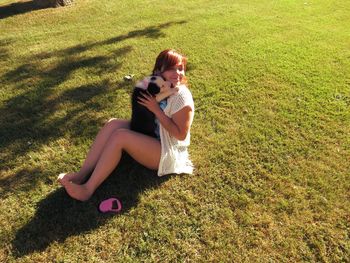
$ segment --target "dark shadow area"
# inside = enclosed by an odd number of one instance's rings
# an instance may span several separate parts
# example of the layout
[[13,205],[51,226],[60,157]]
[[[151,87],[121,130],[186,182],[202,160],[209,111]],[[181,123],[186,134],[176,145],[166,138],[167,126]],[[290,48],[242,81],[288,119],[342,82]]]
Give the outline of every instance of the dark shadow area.
[[3,38],[5,39],[0,39],[0,67],[2,68],[7,62],[7,61],[10,57],[9,47],[12,45],[15,40],[12,38]]
[[7,50],[2,47],[1,46],[0,44],[0,60],[5,60],[9,57],[8,56]]
[[36,10],[50,8],[48,7],[41,7],[35,4],[34,1],[25,1],[27,2],[22,2],[12,3],[4,6],[0,6],[0,19],[2,19],[16,15],[21,14],[27,13]]
[[[32,219],[24,226],[18,230],[12,243],[13,254],[18,258],[22,257],[31,253],[44,250],[53,242],[63,242],[68,237],[81,234],[97,228],[104,224],[113,217],[117,216],[121,216],[137,205],[140,194],[147,189],[159,187],[162,183],[168,180],[171,176],[158,177],[154,171],[147,170],[132,160],[128,155],[123,156],[119,167],[113,173],[100,187],[89,201],[85,202],[75,201],[68,196],[63,188],[60,188],[49,195],[38,203],[36,212]],[[117,197],[122,203],[123,208],[120,214],[100,214],[97,209],[100,202],[105,199],[111,197]]]

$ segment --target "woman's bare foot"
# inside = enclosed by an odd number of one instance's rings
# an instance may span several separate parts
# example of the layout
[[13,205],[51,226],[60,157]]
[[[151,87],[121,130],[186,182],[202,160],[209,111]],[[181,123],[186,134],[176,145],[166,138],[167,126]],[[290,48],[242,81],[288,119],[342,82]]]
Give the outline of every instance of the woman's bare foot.
[[60,182],[64,187],[68,194],[68,195],[77,200],[82,201],[86,201],[90,198],[93,193],[84,185],[80,185],[68,180],[64,177],[60,180]]
[[77,184],[81,184],[84,179],[83,176],[82,176],[78,173],[71,172],[69,173],[63,173],[59,174],[58,179],[58,180],[63,186],[62,182],[61,182],[63,178],[68,181],[70,181]]

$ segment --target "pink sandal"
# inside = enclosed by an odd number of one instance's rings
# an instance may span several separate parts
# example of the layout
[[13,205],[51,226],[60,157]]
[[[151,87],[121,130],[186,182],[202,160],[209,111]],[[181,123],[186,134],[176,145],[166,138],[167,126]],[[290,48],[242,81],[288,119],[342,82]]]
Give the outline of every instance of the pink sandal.
[[99,207],[99,211],[102,213],[117,213],[121,211],[122,207],[122,205],[120,201],[116,198],[111,198],[104,200],[100,203]]

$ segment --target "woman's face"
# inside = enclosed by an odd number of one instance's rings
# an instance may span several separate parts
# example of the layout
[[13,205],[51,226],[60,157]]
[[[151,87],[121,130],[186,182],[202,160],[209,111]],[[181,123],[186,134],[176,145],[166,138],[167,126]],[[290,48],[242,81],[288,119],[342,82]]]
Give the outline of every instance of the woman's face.
[[184,67],[184,66],[181,60],[179,63],[172,68],[163,72],[162,75],[166,80],[171,82],[174,86],[176,86],[180,84],[185,74]]

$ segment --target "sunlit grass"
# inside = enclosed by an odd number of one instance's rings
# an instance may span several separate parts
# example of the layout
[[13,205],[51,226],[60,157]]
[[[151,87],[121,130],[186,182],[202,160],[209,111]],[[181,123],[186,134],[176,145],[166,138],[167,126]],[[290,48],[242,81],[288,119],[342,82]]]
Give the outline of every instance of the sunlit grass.
[[[0,194],[0,262],[21,262],[167,262],[172,261],[213,262],[293,262],[297,261],[326,262],[346,262],[350,256],[349,224],[350,220],[350,108],[350,33],[349,24],[350,4],[345,1],[167,1],[161,4],[151,1],[103,1],[81,0],[66,8],[35,10],[2,16],[0,20]],[[135,80],[151,72],[156,55],[162,50],[171,47],[185,53],[189,60],[188,73],[189,85],[195,100],[196,113],[191,132],[191,156],[196,167],[195,174],[158,178],[126,156],[119,167],[87,203],[72,201],[55,181],[60,172],[78,170],[98,129],[110,118],[130,118],[129,103],[133,82],[124,82],[123,76],[135,73]],[[96,211],[99,201],[115,195],[124,203],[124,211],[118,216],[103,216]],[[11,2],[0,1],[0,12]]]

